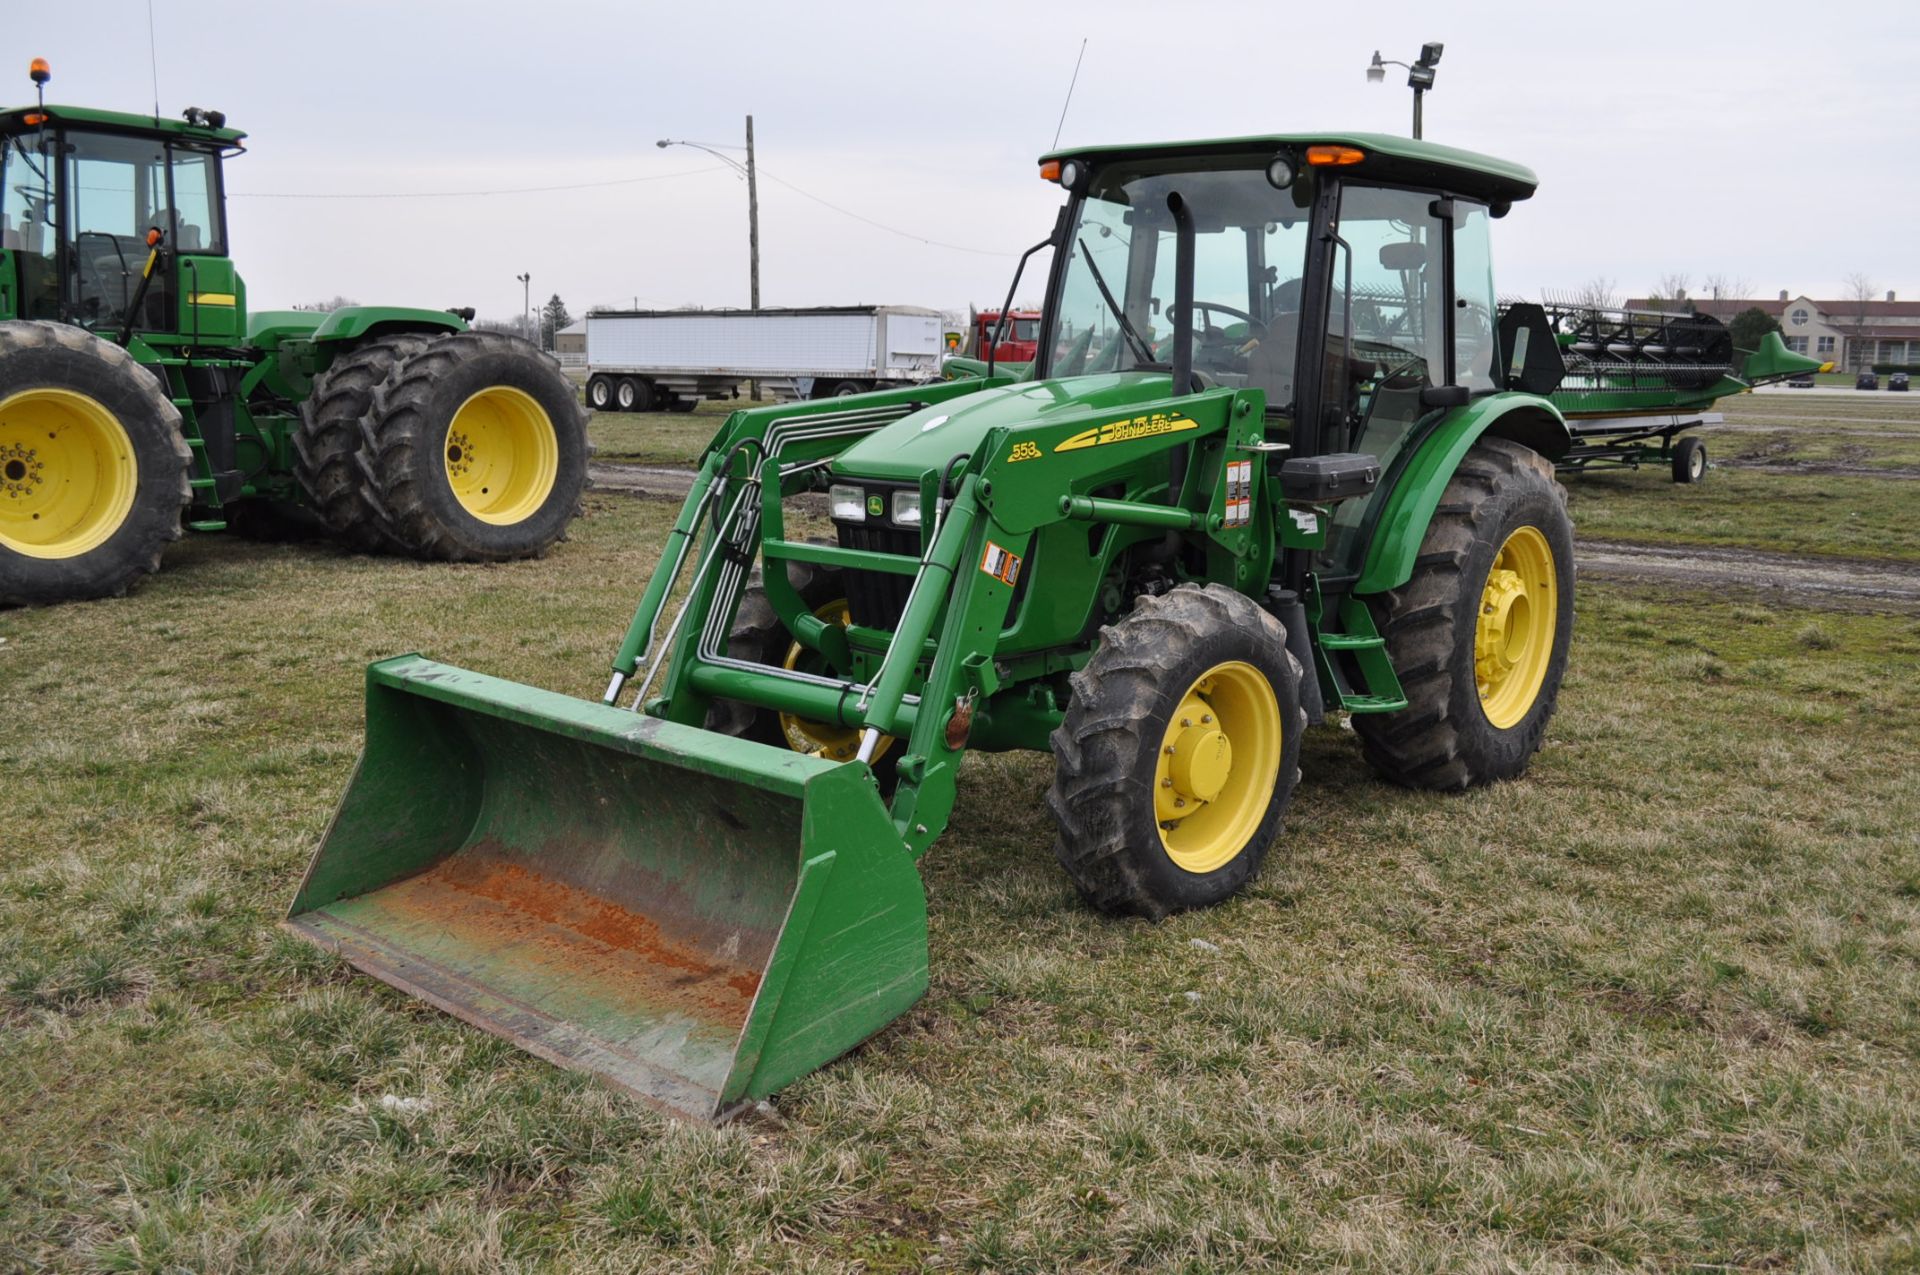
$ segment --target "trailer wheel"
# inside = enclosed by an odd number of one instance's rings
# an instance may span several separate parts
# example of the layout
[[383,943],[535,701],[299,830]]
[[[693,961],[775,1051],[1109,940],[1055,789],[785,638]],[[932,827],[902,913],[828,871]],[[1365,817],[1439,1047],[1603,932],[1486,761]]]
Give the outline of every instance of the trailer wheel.
[[591,447],[586,438],[584,410],[557,363],[524,340],[497,333],[470,331],[443,336],[406,360],[375,393],[376,443],[360,453],[362,480],[375,494],[383,531],[415,557],[453,561],[498,561],[543,555],[579,513]]
[[[709,707],[705,725],[708,730],[842,762],[852,760],[858,752],[860,729],[810,721],[795,716],[731,700],[715,700]],[[726,650],[731,657],[762,665],[818,673],[830,672],[818,655],[795,642],[768,599],[756,569],[738,605]],[[829,623],[846,624],[851,620],[843,574],[837,570],[798,562],[789,564],[787,577],[812,613]],[[900,741],[882,736],[871,766],[884,787],[891,787]]]
[[1680,439],[1674,452],[1672,462],[1673,482],[1683,484],[1698,483],[1705,478],[1707,470],[1707,450],[1703,441],[1696,437],[1688,436]]
[[654,392],[649,382],[642,378],[624,377],[615,384],[614,395],[617,409],[622,412],[645,412],[653,409],[654,403]]
[[1288,651],[1284,626],[1250,599],[1221,585],[1188,586],[1159,597],[1143,597],[1129,616],[1102,631],[1100,645],[1087,665],[1071,678],[1072,702],[1052,741],[1057,770],[1047,801],[1058,829],[1054,852],[1089,902],[1101,910],[1160,918],[1174,911],[1217,904],[1241,889],[1259,870],[1299,778],[1298,753],[1306,718],[1300,704],[1301,666]]
[[1524,772],[1542,741],[1564,672],[1574,619],[1572,533],[1564,488],[1554,481],[1551,464],[1530,449],[1506,440],[1483,437],[1466,456],[1447,487],[1423,542],[1413,578],[1399,588],[1368,599],[1409,705],[1392,714],[1357,714],[1351,719],[1370,763],[1383,777],[1409,787],[1450,790],[1516,777]]
[[586,399],[589,407],[596,411],[610,411],[614,404],[613,386],[608,377],[594,374],[589,380],[586,390]]
[[865,383],[854,380],[844,380],[834,385],[831,391],[831,397],[848,397],[868,392],[871,387]]
[[669,410],[676,413],[685,414],[694,412],[698,406],[700,400],[696,398],[676,398],[671,401]]
[[299,423],[293,435],[295,478],[310,507],[329,532],[352,550],[365,553],[396,550],[397,546],[382,530],[382,512],[374,503],[377,497],[362,483],[357,455],[374,438],[373,393],[404,359],[424,349],[435,338],[425,333],[405,333],[371,339],[336,360],[315,379],[311,394],[301,406]]
[[193,456],[182,434],[181,416],[154,376],[118,346],[68,324],[0,321],[0,606],[115,597],[158,568],[163,547],[182,535],[182,514],[192,498],[188,475]]

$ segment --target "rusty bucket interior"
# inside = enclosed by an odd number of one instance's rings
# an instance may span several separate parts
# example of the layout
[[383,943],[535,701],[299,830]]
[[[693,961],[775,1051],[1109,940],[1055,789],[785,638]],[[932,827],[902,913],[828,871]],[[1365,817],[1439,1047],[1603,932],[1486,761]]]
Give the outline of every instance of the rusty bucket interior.
[[287,925],[369,973],[552,1061],[590,1071],[677,1115],[714,1120],[820,1066],[885,1026],[926,990],[925,892],[864,765],[839,764],[546,692],[408,656],[369,669],[367,748],[289,914]]

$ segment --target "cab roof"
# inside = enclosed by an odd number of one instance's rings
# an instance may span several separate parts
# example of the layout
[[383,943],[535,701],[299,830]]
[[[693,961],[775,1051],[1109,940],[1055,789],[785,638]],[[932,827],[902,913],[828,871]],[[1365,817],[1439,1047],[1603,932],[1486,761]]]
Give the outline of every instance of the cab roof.
[[0,109],[0,133],[22,132],[37,127],[24,119],[25,115],[45,113],[50,125],[67,125],[113,132],[209,144],[224,148],[239,146],[246,136],[243,131],[189,124],[179,119],[49,104],[45,106],[22,106]]
[[1526,166],[1492,156],[1426,141],[1384,134],[1353,132],[1272,134],[1227,138],[1063,148],[1044,154],[1041,161],[1075,159],[1099,163],[1117,158],[1289,151],[1300,153],[1310,146],[1331,145],[1351,147],[1366,153],[1364,161],[1340,167],[1343,173],[1408,184],[1434,186],[1463,195],[1494,201],[1514,201],[1529,198],[1539,185],[1537,175]]

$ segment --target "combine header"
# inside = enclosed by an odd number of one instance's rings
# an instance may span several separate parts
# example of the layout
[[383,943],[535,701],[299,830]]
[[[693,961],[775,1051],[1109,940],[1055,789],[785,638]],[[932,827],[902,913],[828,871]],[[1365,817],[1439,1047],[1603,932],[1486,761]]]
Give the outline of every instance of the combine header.
[[[1788,351],[1777,333],[1767,334],[1757,351],[1736,350],[1729,330],[1711,315],[1606,309],[1575,305],[1522,306],[1508,305],[1507,311],[1540,312],[1502,329],[1522,334],[1542,319],[1553,334],[1559,366],[1548,360],[1534,370],[1529,387],[1547,393],[1564,414],[1576,442],[1559,463],[1561,469],[1578,471],[1597,465],[1637,467],[1643,464],[1670,464],[1675,482],[1695,483],[1705,476],[1708,455],[1701,439],[1681,435],[1696,425],[1718,423],[1721,417],[1708,411],[1719,399],[1830,366]],[[1524,336],[1515,361],[1525,364]]]
[[[927,987],[926,899],[915,867],[953,817],[958,772],[971,749],[1051,750],[1055,856],[1094,908],[1155,918],[1231,898],[1279,844],[1307,727],[1344,712],[1372,766],[1390,782],[1447,791],[1521,776],[1549,729],[1575,616],[1571,528],[1552,467],[1575,443],[1556,399],[1560,347],[1543,310],[1497,312],[1490,226],[1536,187],[1526,167],[1421,141],[1352,133],[1077,149],[1045,157],[1040,173],[1063,193],[1034,365],[1022,380],[1000,375],[733,413],[710,444],[597,704],[405,655],[369,669],[366,752],[292,906],[289,925],[371,973],[551,1059],[590,1070],[680,1115],[720,1118],[840,1055],[905,1011]],[[825,496],[836,540],[818,544],[794,527],[792,501]],[[1554,384],[1528,389],[1543,362]]]

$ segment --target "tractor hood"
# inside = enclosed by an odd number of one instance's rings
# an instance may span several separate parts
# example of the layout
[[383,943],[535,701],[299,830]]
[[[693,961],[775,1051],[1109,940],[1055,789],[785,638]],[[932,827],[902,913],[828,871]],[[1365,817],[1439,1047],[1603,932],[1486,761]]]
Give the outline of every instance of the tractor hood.
[[928,472],[940,470],[955,454],[975,452],[987,434],[996,429],[1044,423],[1051,417],[1104,409],[1121,411],[1170,396],[1171,376],[1163,372],[1138,371],[1072,377],[996,387],[915,411],[849,447],[831,466],[837,476],[915,482]]

